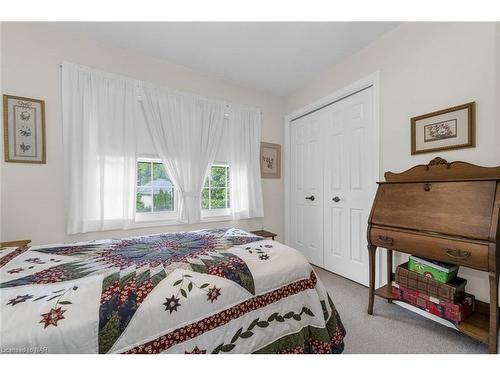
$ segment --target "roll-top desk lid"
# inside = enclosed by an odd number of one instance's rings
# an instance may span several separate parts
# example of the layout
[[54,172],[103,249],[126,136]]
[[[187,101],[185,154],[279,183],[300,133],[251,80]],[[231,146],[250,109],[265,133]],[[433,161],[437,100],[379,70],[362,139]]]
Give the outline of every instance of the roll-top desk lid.
[[414,230],[487,241],[493,241],[496,237],[500,196],[497,192],[497,184],[500,180],[500,167],[482,167],[464,162],[455,162],[449,163],[441,158],[435,158],[427,165],[419,165],[401,173],[385,172],[385,182],[380,182],[370,218],[370,224]]

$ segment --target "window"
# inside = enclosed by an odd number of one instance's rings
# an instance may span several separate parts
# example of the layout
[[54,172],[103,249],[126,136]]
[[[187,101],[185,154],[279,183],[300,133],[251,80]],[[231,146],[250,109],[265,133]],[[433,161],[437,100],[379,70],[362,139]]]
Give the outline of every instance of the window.
[[227,210],[230,206],[230,185],[229,166],[221,164],[214,164],[210,169],[209,173],[205,181],[201,197],[201,205],[203,210]]
[[175,190],[172,182],[165,170],[163,165],[159,159],[150,159],[142,158],[138,160],[137,169],[136,211],[139,214],[163,214],[173,213],[176,207],[174,194]]

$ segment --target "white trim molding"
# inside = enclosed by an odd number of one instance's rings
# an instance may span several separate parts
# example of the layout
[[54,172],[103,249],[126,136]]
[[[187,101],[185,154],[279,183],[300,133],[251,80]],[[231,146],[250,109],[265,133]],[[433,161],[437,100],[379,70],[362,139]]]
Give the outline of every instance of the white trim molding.
[[[383,177],[380,175],[381,165],[380,151],[381,147],[380,104],[380,72],[377,71],[345,87],[338,90],[331,94],[292,112],[285,116],[284,121],[284,187],[284,243],[290,245],[290,125],[291,121],[297,118],[319,109],[342,99],[368,87],[373,87],[373,108],[374,122],[376,138],[374,142],[377,146],[375,148],[374,167],[380,180]],[[382,253],[380,250],[377,259],[377,269],[380,271],[382,263]],[[380,276],[376,282],[377,286],[382,285],[382,278],[385,272],[376,272]],[[374,191],[376,190],[376,186],[374,186]]]

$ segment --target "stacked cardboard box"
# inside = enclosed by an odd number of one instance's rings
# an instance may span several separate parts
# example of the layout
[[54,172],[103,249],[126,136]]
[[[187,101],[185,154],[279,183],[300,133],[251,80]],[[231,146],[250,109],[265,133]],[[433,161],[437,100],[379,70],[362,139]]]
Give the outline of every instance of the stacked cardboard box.
[[392,291],[393,298],[410,304],[457,324],[464,320],[471,315],[475,307],[475,300],[473,296],[464,292],[467,280],[457,277],[458,267],[442,263],[435,263],[429,260],[411,256],[409,262],[402,264],[396,268],[396,273],[395,282],[393,282]]
[[396,282],[403,287],[421,292],[431,297],[448,302],[457,302],[463,299],[467,282],[467,280],[459,277],[455,277],[447,283],[443,283],[434,279],[415,272],[408,269],[408,263],[405,263],[397,267],[396,272]]
[[408,265],[408,269],[417,273],[425,276],[435,280],[442,283],[446,283],[451,280],[457,276],[459,267],[455,265],[451,265],[445,263],[418,257],[412,255],[409,259]]

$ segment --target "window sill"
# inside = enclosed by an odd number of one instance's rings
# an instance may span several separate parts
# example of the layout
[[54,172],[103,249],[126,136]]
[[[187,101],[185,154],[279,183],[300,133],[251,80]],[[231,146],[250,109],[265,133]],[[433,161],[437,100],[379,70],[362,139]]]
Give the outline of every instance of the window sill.
[[210,216],[206,216],[201,218],[200,222],[215,222],[232,221],[233,219],[231,215],[214,215]]
[[154,220],[136,220],[134,224],[133,223],[132,228],[143,228],[154,227],[169,226],[182,225],[187,224],[178,220],[172,219],[158,219]]
[[[141,220],[136,220],[131,228],[146,228],[151,227],[174,226],[179,226],[194,225],[197,223],[191,224],[175,219],[143,219]],[[222,222],[232,221],[233,219],[231,215],[214,215],[210,216],[205,216],[201,218],[199,223]]]

